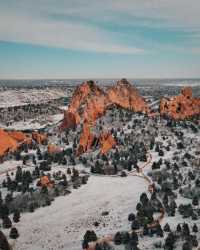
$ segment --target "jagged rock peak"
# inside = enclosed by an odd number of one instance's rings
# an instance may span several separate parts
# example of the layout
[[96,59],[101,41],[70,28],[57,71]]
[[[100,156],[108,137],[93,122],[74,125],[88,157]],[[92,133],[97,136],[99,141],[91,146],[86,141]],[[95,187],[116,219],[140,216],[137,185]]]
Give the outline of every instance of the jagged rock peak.
[[122,80],[117,81],[117,85],[126,86],[131,86],[131,83],[125,78],[120,79]]
[[192,98],[192,88],[190,87],[185,87],[181,90],[181,94],[187,98],[190,99],[188,98]]
[[96,83],[94,81],[90,80],[86,81],[83,82],[83,83],[76,87],[75,91],[73,95],[73,97],[79,95],[80,95],[80,93],[84,96],[82,97],[86,97],[88,94],[93,93],[102,92],[103,90],[98,87],[100,86],[96,85]]

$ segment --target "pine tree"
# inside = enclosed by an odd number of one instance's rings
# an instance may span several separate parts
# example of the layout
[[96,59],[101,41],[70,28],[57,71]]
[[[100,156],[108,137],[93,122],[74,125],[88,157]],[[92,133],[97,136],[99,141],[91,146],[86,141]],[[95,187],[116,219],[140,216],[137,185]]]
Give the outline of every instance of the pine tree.
[[196,224],[196,222],[193,226],[193,229],[192,229],[194,233],[197,233],[198,232],[198,228]]
[[187,223],[184,223],[183,226],[183,230],[182,230],[184,238],[185,237],[186,237],[190,235],[190,231],[189,227]]
[[163,229],[165,233],[166,232],[170,232],[171,231],[170,227],[168,223],[166,223]]
[[182,230],[181,226],[182,225],[178,224],[176,230],[177,232],[181,232]]
[[8,242],[7,238],[5,236],[1,230],[0,233],[0,249],[5,250],[10,250],[11,249]]
[[163,231],[160,224],[159,224],[157,228],[157,236],[163,237],[164,235],[163,236]]
[[3,221],[2,225],[3,223],[3,228],[10,228],[12,225],[12,223],[9,217],[7,216],[3,218]]
[[192,250],[191,244],[189,242],[185,242],[182,247],[182,250]]
[[199,201],[197,196],[195,196],[192,201],[192,205],[194,206],[198,206],[199,205]]
[[131,213],[128,215],[128,221],[134,221],[135,219],[135,214]]
[[20,221],[20,214],[19,210],[15,210],[13,216],[13,220],[16,224],[17,223]]
[[121,245],[122,243],[122,236],[120,232],[117,232],[114,237],[114,243],[117,245]]
[[132,220],[131,229],[134,230],[138,230],[140,228],[140,224],[139,224],[138,220],[134,220],[133,222]]
[[19,236],[18,230],[14,227],[12,228],[11,228],[9,236],[11,239],[17,239]]
[[22,182],[22,168],[19,166],[18,165],[15,177],[15,179],[17,183]]

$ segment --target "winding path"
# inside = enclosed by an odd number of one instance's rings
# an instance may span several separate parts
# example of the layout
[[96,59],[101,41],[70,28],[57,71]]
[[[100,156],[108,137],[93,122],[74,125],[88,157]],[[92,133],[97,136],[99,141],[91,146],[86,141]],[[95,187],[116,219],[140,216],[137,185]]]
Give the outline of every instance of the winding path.
[[[148,184],[148,190],[151,194],[153,192],[153,188],[154,189],[152,180],[145,174],[144,175],[143,169],[149,165],[152,161],[152,155],[153,154],[149,153],[148,159],[140,168],[139,166],[139,171],[138,171],[135,169],[128,173],[129,176],[139,177],[144,179]],[[97,243],[108,242],[113,242],[114,240],[114,234],[110,234],[101,238],[94,242],[92,242],[90,243],[88,248],[84,249],[85,250],[95,250],[95,247]],[[157,226],[162,221],[163,217],[164,219],[165,211],[163,207],[160,211],[160,214],[157,219],[155,219],[152,223],[148,225],[148,228],[153,228]],[[138,229],[140,230],[132,230],[128,233],[130,234],[134,231],[135,232],[138,234],[142,234],[143,233],[143,229]],[[121,175],[112,175],[112,177],[118,177]]]

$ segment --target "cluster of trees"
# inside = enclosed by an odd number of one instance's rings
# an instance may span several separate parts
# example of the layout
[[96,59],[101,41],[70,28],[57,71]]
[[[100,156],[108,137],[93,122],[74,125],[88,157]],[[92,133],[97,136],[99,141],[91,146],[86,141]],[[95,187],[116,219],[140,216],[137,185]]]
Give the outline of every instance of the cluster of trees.
[[[19,237],[19,234],[17,228],[13,226],[13,223],[18,223],[20,221],[21,215],[19,210],[14,210],[13,216],[12,217],[12,221],[10,218],[10,212],[9,205],[8,205],[10,201],[9,199],[5,199],[5,201],[3,201],[2,196],[0,191],[0,218],[2,221],[2,227],[5,229],[10,229],[9,237],[13,239],[15,239]],[[0,233],[0,237],[2,236]],[[0,248],[1,250],[1,246]]]

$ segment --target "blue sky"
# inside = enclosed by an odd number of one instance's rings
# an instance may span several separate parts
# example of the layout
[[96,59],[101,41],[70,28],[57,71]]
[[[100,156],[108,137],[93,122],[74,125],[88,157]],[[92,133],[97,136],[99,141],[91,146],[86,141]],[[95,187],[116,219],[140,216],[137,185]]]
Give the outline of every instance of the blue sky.
[[123,77],[132,78],[153,78],[184,77],[182,78],[200,77],[200,4],[199,0],[108,0],[58,0],[0,0],[0,78],[119,78]]

